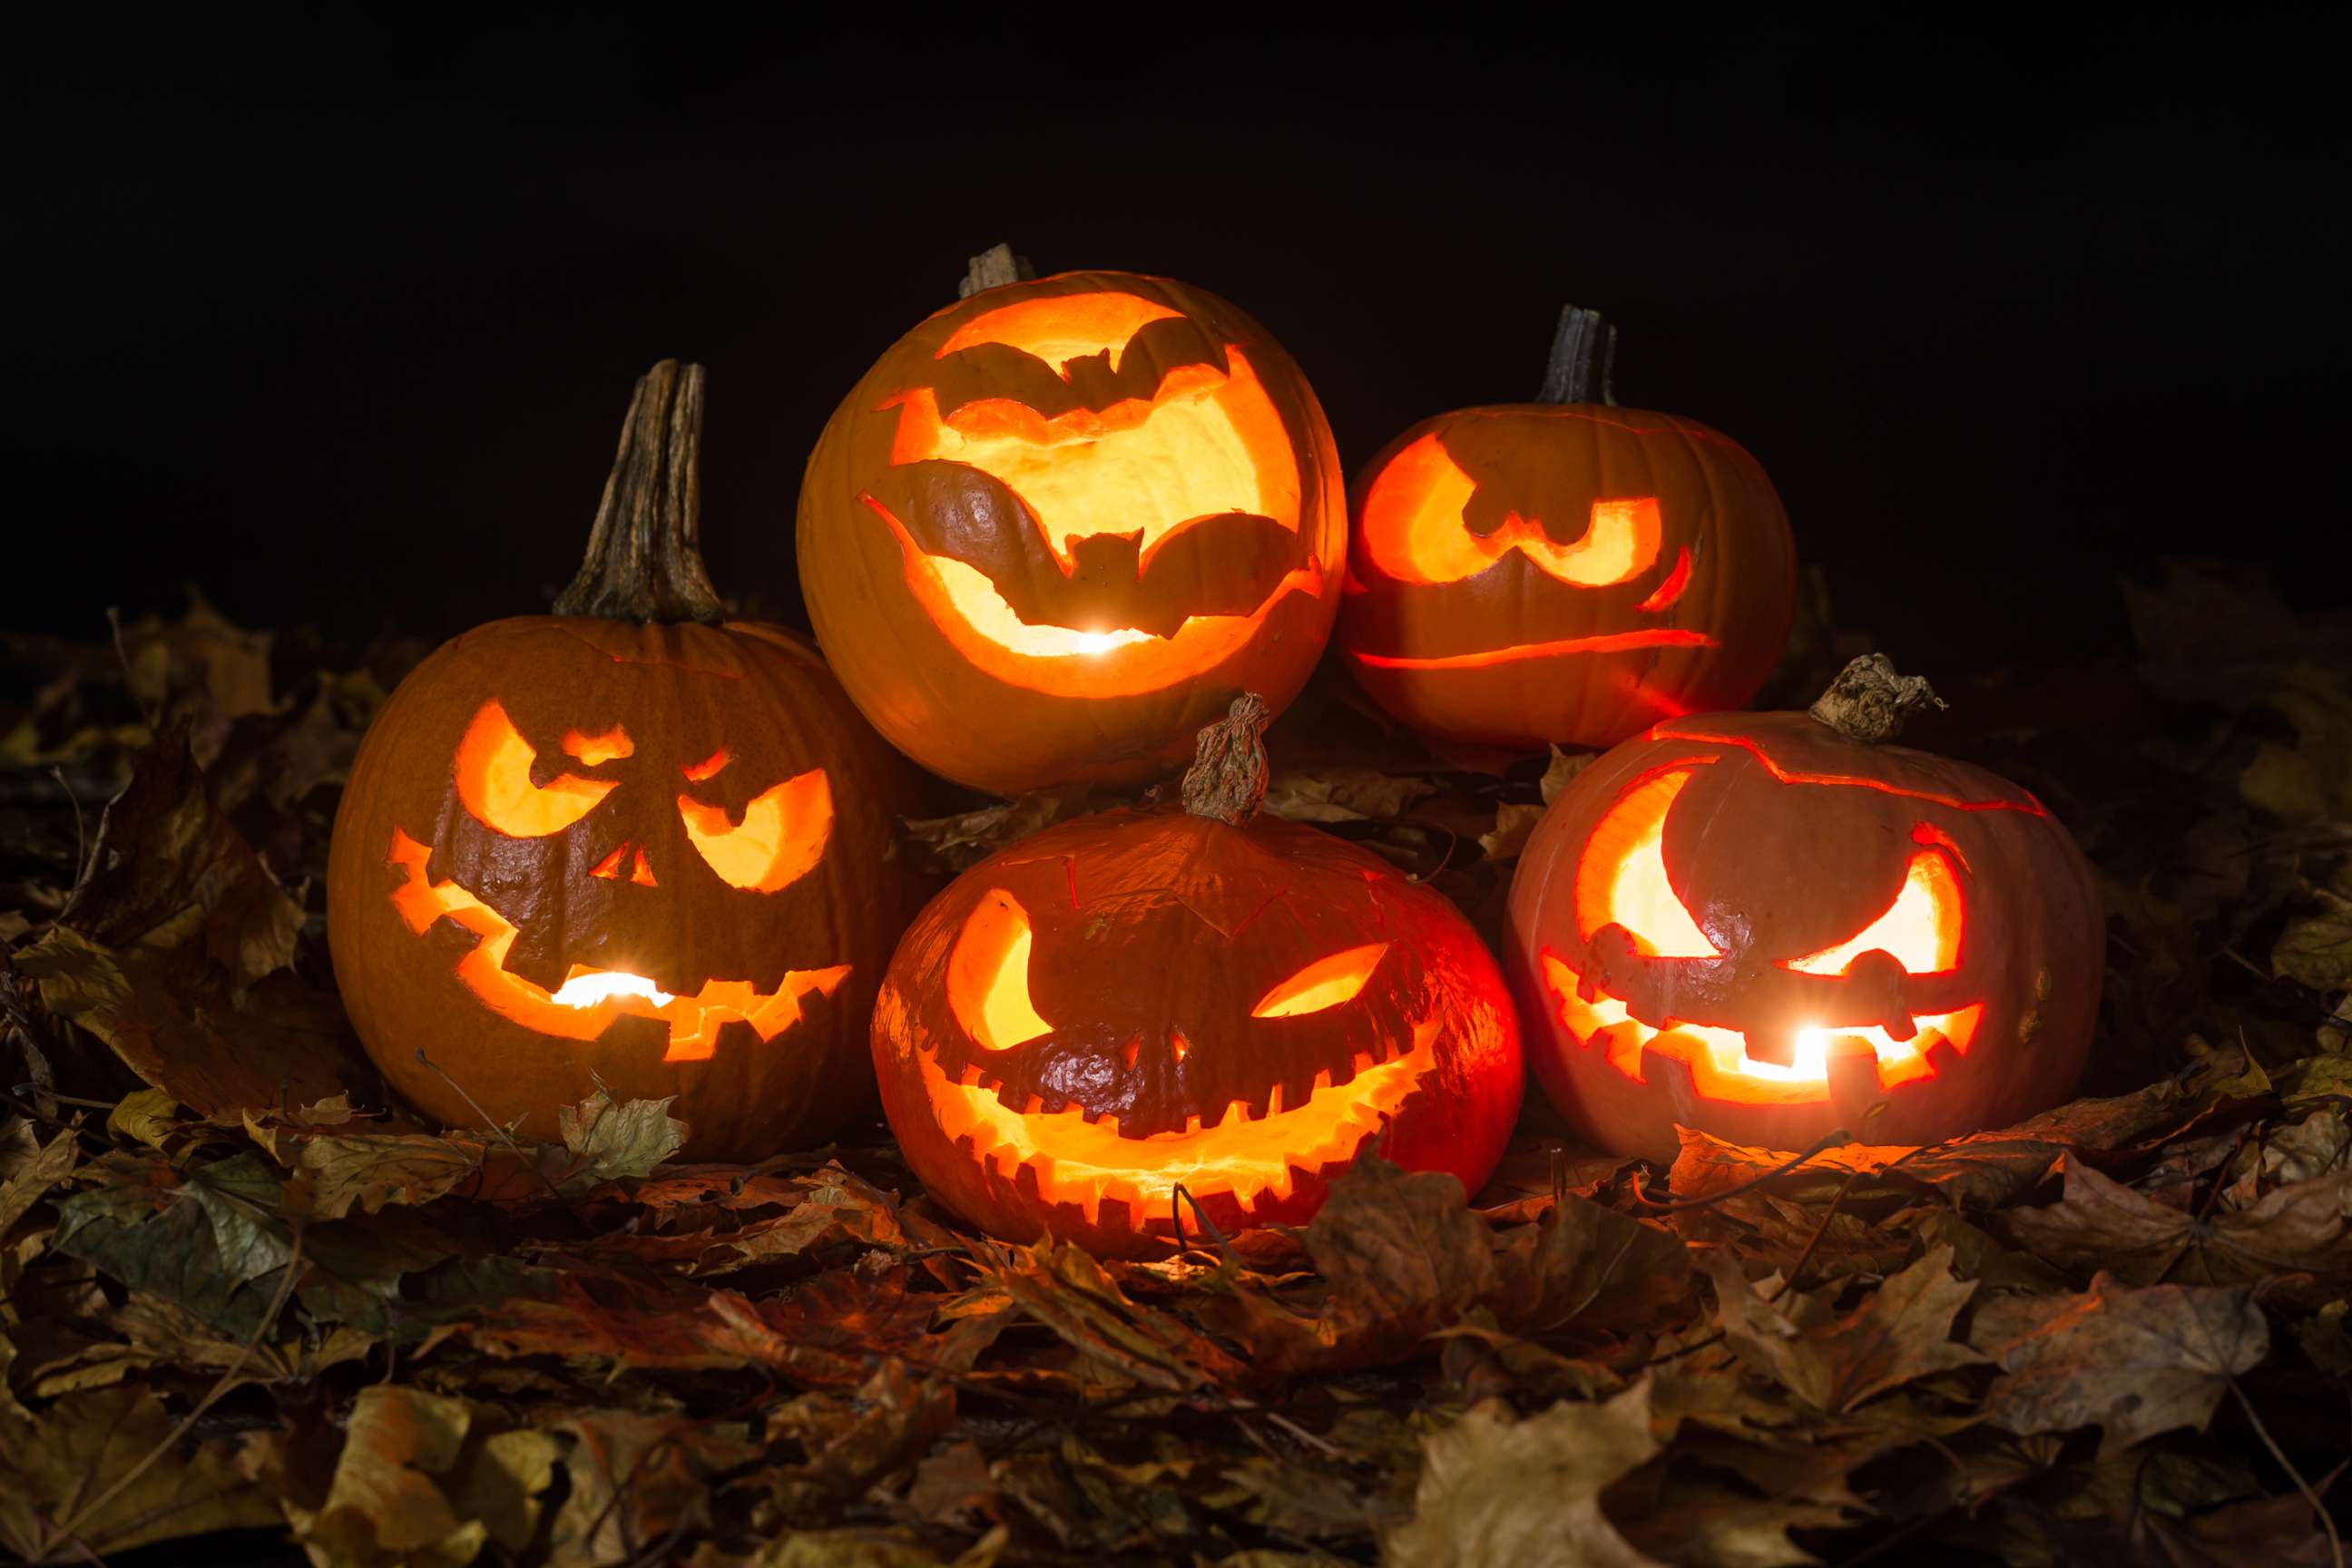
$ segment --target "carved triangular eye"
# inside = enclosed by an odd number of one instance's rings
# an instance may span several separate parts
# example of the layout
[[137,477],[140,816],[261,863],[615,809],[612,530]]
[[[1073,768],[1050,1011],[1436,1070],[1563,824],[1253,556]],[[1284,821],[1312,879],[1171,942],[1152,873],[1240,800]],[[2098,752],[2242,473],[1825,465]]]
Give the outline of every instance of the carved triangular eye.
[[1596,826],[1579,866],[1575,891],[1579,927],[1586,938],[1612,922],[1632,934],[1643,954],[1662,957],[1715,958],[1722,956],[1672,888],[1662,854],[1666,815],[1692,773],[1678,768],[1643,780],[1626,792]]
[[824,771],[817,769],[793,777],[751,799],[740,822],[730,821],[723,807],[681,794],[676,800],[689,842],[717,875],[736,888],[760,892],[775,892],[806,874],[821,860],[835,820],[829,785]]
[[1269,991],[1252,1010],[1253,1018],[1287,1017],[1319,1012],[1343,1004],[1360,994],[1389,946],[1384,942],[1346,950],[1310,963]]
[[[562,831],[584,818],[616,785],[615,781],[591,780],[566,773],[539,786],[530,777],[537,755],[495,698],[478,709],[455,751],[454,781],[461,803],[471,816],[495,831],[512,837],[541,837]],[[601,761],[628,754],[612,748],[594,760]],[[583,742],[578,751],[588,751],[588,737],[572,737]],[[611,735],[625,738],[616,725]]]
[[965,922],[948,960],[946,982],[950,1006],[969,1037],[992,1052],[1010,1049],[1051,1033],[1054,1026],[1037,1013],[1029,992],[1029,962],[1034,934],[1026,912],[1010,892],[993,889],[984,896]]

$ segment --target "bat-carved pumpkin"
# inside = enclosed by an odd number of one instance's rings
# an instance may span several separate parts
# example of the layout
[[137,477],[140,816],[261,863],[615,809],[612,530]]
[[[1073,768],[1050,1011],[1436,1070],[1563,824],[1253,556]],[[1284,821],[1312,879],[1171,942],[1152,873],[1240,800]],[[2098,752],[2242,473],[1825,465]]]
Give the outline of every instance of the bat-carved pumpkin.
[[852,697],[888,740],[937,774],[1004,793],[1074,780],[1135,781],[1180,763],[1195,731],[1244,689],[1265,694],[1278,710],[1300,688],[1326,642],[1339,594],[1347,527],[1335,450],[1323,414],[1297,367],[1263,329],[1223,300],[1178,282],[1122,273],[1077,273],[983,289],[923,322],[885,354],[833,416],[810,461],[799,503],[798,557],[804,595],[821,644]]
[[1251,815],[1264,787],[1263,704],[1247,696],[1202,739],[1202,761],[1186,779],[1187,810],[1104,812],[1048,829],[971,868],[919,917],[895,955],[874,1016],[873,1052],[887,1115],[911,1167],[932,1194],[985,1230],[1019,1240],[1054,1232],[1101,1255],[1135,1255],[1168,1245],[1179,1184],[1219,1229],[1307,1219],[1322,1202],[1328,1178],[1370,1145],[1409,1168],[1452,1171],[1474,1193],[1493,1171],[1515,1119],[1522,1084],[1517,1020],[1494,960],[1450,903],[1368,852],[1311,828]]
[[1923,682],[1902,684],[1875,655],[1852,667],[1811,713],[1717,714],[1666,721],[1597,759],[1555,799],[1531,836],[1510,889],[1508,955],[1539,1079],[1563,1112],[1601,1147],[1666,1159],[1675,1153],[1677,1123],[1750,1145],[1800,1150],[1841,1127],[1865,1142],[1920,1143],[2011,1122],[2065,1099],[2078,1079],[2091,1040],[2103,971],[2104,927],[2090,870],[2070,836],[2034,796],[1972,765],[1882,742],[1893,702],[1927,700]]
[[1664,718],[1745,704],[1780,654],[1793,612],[1792,544],[1780,500],[1758,461],[1730,438],[1690,418],[1616,406],[1607,395],[1604,351],[1614,336],[1587,312],[1567,311],[1544,403],[1467,408],[1415,425],[1373,459],[1356,486],[1349,572],[1337,636],[1364,690],[1412,729],[1438,740],[1477,747],[1608,746]]
[[866,1098],[865,1029],[882,964],[919,895],[891,844],[892,811],[908,805],[909,769],[865,724],[812,648],[779,629],[721,616],[694,546],[693,468],[702,373],[666,362],[640,384],[586,565],[552,616],[502,619],[446,643],[404,679],[369,731],[352,770],[334,830],[329,883],[330,942],[343,1001],[363,1044],[394,1087],[446,1125],[478,1127],[480,1114],[552,1138],[556,1112],[604,1083],[618,1098],[675,1096],[696,1157],[754,1159],[822,1139]]

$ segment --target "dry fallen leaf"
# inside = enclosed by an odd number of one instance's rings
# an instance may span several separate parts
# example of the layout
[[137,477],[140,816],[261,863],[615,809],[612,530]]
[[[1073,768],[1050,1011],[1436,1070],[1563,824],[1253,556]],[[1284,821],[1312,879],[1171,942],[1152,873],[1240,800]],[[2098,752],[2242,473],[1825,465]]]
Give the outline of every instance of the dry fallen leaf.
[[1608,1401],[1586,1404],[1564,1402],[1521,1421],[1497,1402],[1483,1404],[1425,1442],[1425,1461],[1410,1521],[1387,1534],[1381,1559],[1391,1568],[1632,1568],[1654,1563],[1627,1542],[1600,1506],[1601,1491],[1661,1451],[1652,1426],[1649,1383],[1645,1379]]
[[2262,1362],[2269,1348],[2268,1326],[2246,1290],[2170,1286],[2137,1289],[2103,1273],[2079,1296],[1997,1298],[1979,1309],[1970,1330],[1971,1342],[1996,1361],[2003,1372],[1988,1394],[1985,1412],[1993,1422],[2021,1435],[2099,1426],[2107,1448],[2127,1447],[2178,1426],[2201,1429],[2234,1378]]

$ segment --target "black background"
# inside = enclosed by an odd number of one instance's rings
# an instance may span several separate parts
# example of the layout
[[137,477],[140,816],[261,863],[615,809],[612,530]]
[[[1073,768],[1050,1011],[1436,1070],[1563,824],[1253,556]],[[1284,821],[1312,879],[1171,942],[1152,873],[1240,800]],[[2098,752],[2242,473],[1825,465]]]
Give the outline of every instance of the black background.
[[1787,500],[1803,559],[1826,567],[1841,616],[1915,666],[2122,645],[2116,574],[2183,552],[2262,563],[2303,604],[2341,597],[2343,255],[2326,232],[2347,187],[2342,24],[2315,7],[2095,19],[1970,9],[1929,21],[1555,5],[1540,19],[1437,9],[1451,33],[1270,18],[1251,32],[1171,9],[867,6],[848,24],[780,6],[745,22],[690,10],[199,12],[159,30],[128,12],[39,24],[7,47],[10,520],[5,625],[101,636],[103,607],[172,610],[193,582],[236,620],[365,636],[387,621],[429,636],[542,605],[575,564],[634,375],[662,354],[709,365],[704,527],[720,586],[755,608],[801,622],[790,523],[803,461],[837,397],[894,337],[951,297],[968,255],[1005,237],[1046,270],[1097,265],[1164,272],[1222,292],[1263,320],[1307,366],[1351,468],[1408,422],[1449,406],[1530,396],[1559,304],[1596,305],[1621,324],[1620,398],[1715,423],[1759,455]]

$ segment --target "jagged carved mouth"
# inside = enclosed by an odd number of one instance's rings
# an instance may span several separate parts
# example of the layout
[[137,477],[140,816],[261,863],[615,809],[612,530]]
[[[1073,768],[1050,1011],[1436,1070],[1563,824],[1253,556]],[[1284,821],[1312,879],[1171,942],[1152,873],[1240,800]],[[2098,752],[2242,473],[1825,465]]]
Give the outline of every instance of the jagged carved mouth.
[[713,1055],[718,1034],[728,1023],[742,1021],[766,1042],[800,1020],[805,996],[833,994],[852,973],[848,964],[811,971],[786,971],[777,990],[761,993],[746,981],[706,979],[692,995],[664,993],[650,980],[633,973],[573,965],[562,985],[552,992],[503,967],[520,931],[504,916],[456,882],[430,880],[430,849],[395,826],[387,862],[404,873],[391,900],[404,922],[419,938],[445,918],[478,938],[456,966],[457,980],[489,1010],[538,1033],[571,1040],[595,1040],[620,1017],[656,1018],[668,1025],[665,1063],[707,1059]]
[[1750,1058],[1744,1031],[1664,1020],[1664,1027],[1633,1016],[1625,999],[1605,994],[1581,994],[1590,988],[1579,972],[1548,951],[1539,955],[1545,981],[1563,1023],[1583,1048],[1603,1050],[1607,1062],[1632,1079],[1647,1082],[1654,1076],[1652,1056],[1669,1059],[1687,1068],[1697,1093],[1707,1098],[1762,1104],[1824,1103],[1832,1098],[1832,1063],[1843,1075],[1848,1063],[1865,1065],[1881,1089],[1936,1076],[1947,1056],[1967,1053],[1984,1009],[1979,1002],[1940,1015],[1909,1015],[1911,1038],[1896,1039],[1885,1026],[1808,1027],[1798,1031],[1792,1060],[1783,1063]]
[[1228,1194],[1245,1208],[1265,1198],[1287,1199],[1299,1174],[1346,1163],[1403,1106],[1435,1063],[1437,1021],[1416,1026],[1411,1048],[1383,1061],[1369,1051],[1357,1054],[1354,1078],[1334,1088],[1329,1068],[1319,1073],[1305,1103],[1284,1109],[1278,1084],[1261,1115],[1238,1100],[1207,1117],[1195,1115],[1184,1130],[1134,1137],[1123,1133],[1114,1114],[1089,1115],[1076,1104],[1048,1112],[1035,1096],[1023,1110],[1002,1102],[1002,1084],[971,1062],[952,1080],[929,1052],[916,1052],[925,1092],[944,1133],[1009,1184],[1026,1167],[1045,1202],[1078,1206],[1088,1224],[1097,1224],[1105,1200],[1124,1202],[1131,1228],[1139,1230],[1168,1208],[1177,1184],[1197,1197]]

